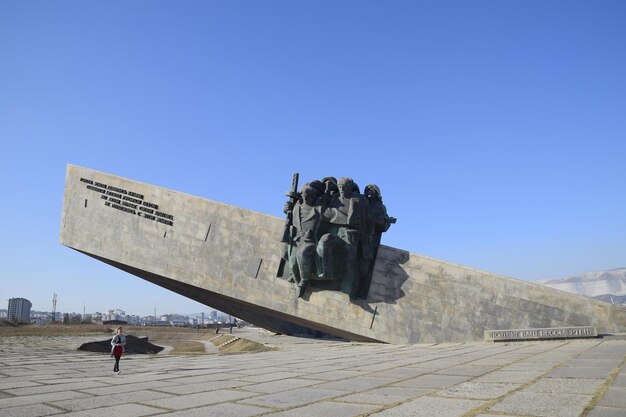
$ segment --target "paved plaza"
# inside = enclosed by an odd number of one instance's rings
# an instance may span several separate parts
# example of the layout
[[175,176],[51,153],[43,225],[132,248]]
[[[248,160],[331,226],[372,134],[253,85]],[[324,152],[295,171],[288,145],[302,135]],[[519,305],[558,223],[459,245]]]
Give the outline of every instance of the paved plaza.
[[439,417],[534,416],[567,417],[626,417],[626,371],[624,365],[626,342],[618,340],[589,340],[503,343],[475,343],[399,346],[296,338],[274,335],[255,329],[238,332],[239,336],[276,346],[276,351],[228,355],[210,354],[188,356],[160,355],[129,355],[122,358],[120,375],[112,374],[113,360],[107,355],[75,351],[77,345],[95,338],[3,337],[0,341],[0,416],[130,417],[135,416],[199,417],[212,416],[246,417],[251,416],[293,417],[312,416]]

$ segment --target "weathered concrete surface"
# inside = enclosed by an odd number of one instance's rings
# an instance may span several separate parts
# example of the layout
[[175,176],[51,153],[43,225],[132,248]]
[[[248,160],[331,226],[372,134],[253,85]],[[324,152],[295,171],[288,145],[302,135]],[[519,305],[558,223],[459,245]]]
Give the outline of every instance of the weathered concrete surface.
[[[176,356],[170,355],[127,355],[122,357],[119,376],[112,372],[113,360],[107,355],[82,352],[74,350],[86,337],[0,337],[0,416],[44,416],[91,417],[95,416],[236,417],[258,416],[357,417],[421,416],[426,417],[512,416],[539,417],[622,417],[626,415],[626,403],[624,394],[626,342],[593,340],[499,343],[467,343],[406,346],[296,338],[274,335],[258,329],[236,329],[237,336],[276,346],[278,350],[253,354]],[[601,373],[573,378],[553,376],[560,369],[589,369],[595,365]],[[505,374],[508,380],[520,382],[500,382]],[[544,365],[539,371],[536,364]]]
[[[299,326],[357,340],[375,340],[398,344],[414,343],[473,341],[482,340],[484,330],[581,326],[595,326],[600,334],[626,332],[626,309],[531,283],[512,279],[384,246],[379,250],[368,300],[351,301],[341,292],[309,288],[301,299],[297,299],[291,284],[277,276],[280,264],[280,242],[283,219],[68,164],[60,239],[61,243],[123,270],[200,302],[272,330],[289,333]],[[133,200],[157,205],[162,221],[173,221],[173,226],[141,217],[148,212],[131,207]],[[116,208],[104,205],[118,196],[120,201]],[[107,194],[97,191],[103,185],[113,189]]]

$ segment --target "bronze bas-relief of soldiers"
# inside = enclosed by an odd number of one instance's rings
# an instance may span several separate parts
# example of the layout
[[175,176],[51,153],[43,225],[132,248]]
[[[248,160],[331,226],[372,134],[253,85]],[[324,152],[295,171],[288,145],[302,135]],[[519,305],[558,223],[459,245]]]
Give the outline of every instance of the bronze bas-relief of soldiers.
[[360,194],[358,187],[351,178],[341,178],[327,177],[320,181],[314,181],[304,184],[297,196],[290,191],[290,200],[285,207],[288,219],[283,240],[286,246],[284,256],[289,266],[289,281],[295,283],[297,296],[301,296],[305,288],[313,281],[340,280],[341,290],[352,298],[367,298],[375,259],[381,235],[396,219],[388,217],[378,186],[368,185],[365,190],[365,194]]

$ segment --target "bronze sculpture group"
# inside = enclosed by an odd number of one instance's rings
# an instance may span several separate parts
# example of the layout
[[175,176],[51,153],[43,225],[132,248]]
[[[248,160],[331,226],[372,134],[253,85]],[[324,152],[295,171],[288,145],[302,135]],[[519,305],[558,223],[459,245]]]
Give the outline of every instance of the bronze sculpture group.
[[302,296],[304,289],[314,281],[341,281],[341,291],[349,295],[351,299],[367,297],[381,236],[397,219],[388,216],[379,188],[375,185],[367,185],[361,195],[358,185],[351,179],[330,177],[305,183],[297,193],[298,174],[295,173],[291,191],[287,194],[290,200],[285,204],[284,211],[287,217],[282,241],[284,245],[283,257],[288,265],[289,275],[287,279],[295,284],[297,297]]

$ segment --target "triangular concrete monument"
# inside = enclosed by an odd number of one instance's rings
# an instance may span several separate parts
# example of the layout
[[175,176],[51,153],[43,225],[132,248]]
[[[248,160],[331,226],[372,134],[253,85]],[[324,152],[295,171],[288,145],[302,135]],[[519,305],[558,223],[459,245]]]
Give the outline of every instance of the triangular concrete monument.
[[280,277],[283,219],[68,164],[66,179],[60,238],[60,243],[146,280],[229,314],[273,331],[290,334],[316,331],[360,341],[378,341],[399,344],[439,342],[458,342],[482,340],[486,330],[542,328],[573,326],[595,326],[600,334],[626,331],[626,309],[532,283],[512,279],[384,246],[379,248],[367,299],[353,299],[339,291],[308,286],[299,298],[293,284]]

